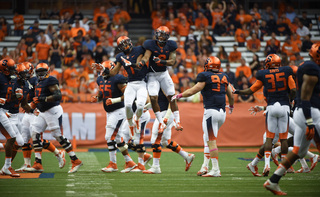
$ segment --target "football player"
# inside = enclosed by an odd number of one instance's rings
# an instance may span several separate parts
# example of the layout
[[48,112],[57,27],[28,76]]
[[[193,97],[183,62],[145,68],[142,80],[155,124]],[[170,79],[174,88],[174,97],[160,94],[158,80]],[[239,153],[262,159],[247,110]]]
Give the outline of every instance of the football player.
[[155,36],[155,40],[146,40],[143,45],[144,49],[146,50],[142,59],[139,65],[144,65],[149,61],[149,70],[147,84],[148,93],[149,93],[152,105],[153,110],[159,123],[159,133],[163,132],[166,126],[163,121],[161,114],[160,109],[158,102],[158,94],[160,89],[162,89],[167,97],[170,103],[170,107],[173,113],[176,124],[176,130],[184,130],[180,123],[180,117],[177,104],[175,100],[171,100],[172,96],[175,94],[175,90],[173,82],[167,70],[167,66],[174,66],[176,59],[176,53],[177,45],[175,41],[169,40],[169,29],[165,26],[161,26],[156,29]]
[[186,166],[185,171],[188,171],[190,168],[195,156],[194,154],[191,154],[183,150],[179,144],[171,139],[171,129],[174,125],[173,116],[171,115],[171,111],[172,110],[168,109],[169,103],[169,102],[167,98],[164,94],[162,90],[160,89],[158,96],[158,103],[160,108],[161,116],[163,117],[164,121],[167,126],[163,132],[158,131],[159,126],[160,122],[156,119],[153,125],[152,130],[152,135],[151,140],[153,151],[153,163],[152,167],[148,170],[144,170],[143,173],[146,174],[159,174],[161,173],[160,164],[160,159],[162,150],[161,145],[161,144],[174,152],[178,153],[185,161],[186,162]]
[[[14,60],[10,59],[2,59],[0,62],[0,85],[1,83],[0,90],[0,132],[5,136],[7,140],[5,146],[5,161],[4,165],[1,170],[1,174],[5,175],[9,175],[13,177],[20,177],[20,174],[14,171],[14,170],[11,166],[12,157],[14,142],[15,144],[17,134],[12,125],[9,119],[6,114],[7,110],[6,111],[5,106],[10,106],[10,102],[14,99],[18,99],[17,98],[14,88],[13,90],[14,83],[12,79],[16,77],[14,75],[16,66]],[[17,94],[21,94],[21,90],[17,90]]]
[[283,159],[286,157],[288,150],[287,138],[288,134],[288,129],[290,109],[290,97],[292,100],[295,96],[296,86],[292,76],[293,72],[291,68],[286,66],[284,67],[280,67],[281,63],[281,60],[279,56],[275,54],[271,54],[266,57],[265,64],[266,69],[258,71],[256,76],[257,80],[251,87],[244,90],[239,90],[235,91],[235,94],[250,95],[259,90],[264,85],[264,95],[266,98],[268,106],[267,105],[266,122],[267,136],[266,141],[264,145],[265,165],[263,172],[263,176],[268,176],[270,169],[270,161],[272,146],[272,142],[275,137],[278,133],[281,144],[281,158]]
[[[21,134],[23,139],[24,145],[23,143],[22,150],[24,159],[24,163],[21,168],[20,168],[15,171],[20,172],[24,172],[24,168],[31,168],[31,149],[32,151],[31,145],[29,142],[31,138],[31,124],[34,120],[34,116],[39,115],[39,111],[35,108],[30,111],[25,113],[21,122]],[[38,81],[37,77],[33,76],[34,72],[34,66],[29,62],[24,62],[23,64],[25,67],[27,72],[24,77],[26,81],[23,86],[25,103],[31,103],[35,95],[34,89]],[[66,162],[65,157],[65,151],[63,150],[59,151],[51,142],[47,140],[43,140],[43,147],[53,153],[56,157],[59,163],[59,167],[62,169],[65,165]],[[18,107],[14,107],[9,110],[13,115],[9,118],[14,120],[17,125],[19,121],[17,115],[19,111]],[[18,66],[17,69],[17,78],[22,78],[18,71]]]
[[[61,94],[58,81],[55,77],[49,76],[49,66],[45,63],[39,63],[36,67],[35,73],[38,79],[38,82],[35,87],[35,96],[33,100],[35,107],[40,111],[38,116],[34,117],[31,127],[31,135],[33,142],[33,147],[35,151],[35,160],[34,165],[30,168],[25,168],[25,171],[32,172],[42,172],[43,170],[41,158],[42,149],[46,146],[51,146],[46,141],[42,142],[41,137],[41,133],[43,133],[47,127],[51,132],[53,136],[67,152],[71,160],[72,166],[68,173],[76,173],[83,164],[81,160],[77,158],[71,143],[67,138],[63,136],[61,131],[63,110],[60,104]],[[48,147],[49,150],[54,147]]]
[[201,176],[206,177],[220,177],[221,175],[218,162],[218,148],[216,142],[218,135],[218,131],[224,122],[226,117],[225,109],[226,105],[226,100],[225,95],[227,95],[229,100],[229,114],[231,114],[234,108],[233,106],[234,100],[232,92],[233,86],[229,83],[228,76],[224,73],[220,73],[221,63],[218,57],[211,56],[207,58],[207,59],[204,65],[204,72],[199,73],[197,77],[197,83],[191,88],[179,94],[172,97],[173,100],[182,98],[183,97],[188,97],[195,94],[200,91],[203,97],[204,110],[205,108],[202,124],[204,135],[209,148],[210,158],[212,162],[212,170],[204,175]]
[[297,108],[295,109],[293,118],[297,126],[295,130],[294,139],[294,146],[293,151],[288,153],[287,157],[283,160],[274,173],[264,184],[264,187],[271,192],[276,195],[286,195],[286,193],[281,190],[278,183],[286,171],[296,160],[305,156],[309,148],[312,138],[316,142],[316,146],[319,152],[320,150],[320,103],[320,42],[316,42],[318,43],[313,44],[309,52],[309,55],[312,61],[306,61],[298,68],[297,75],[297,83],[298,89],[297,100]]
[[[128,152],[128,145],[122,140],[123,136],[126,129],[123,123],[125,122],[126,118],[123,99],[124,99],[123,93],[126,88],[126,78],[123,76],[118,74],[110,77],[110,70],[112,70],[115,65],[112,61],[109,60],[104,62],[100,65],[93,65],[93,68],[99,70],[102,65],[101,75],[97,79],[97,83],[99,87],[99,94],[92,97],[91,102],[95,102],[102,101],[104,109],[107,114],[106,133],[105,138],[107,142],[109,152],[110,160],[109,164],[104,168],[100,169],[104,172],[114,172],[118,171],[116,156],[117,149],[119,149],[124,157],[126,164],[125,169],[120,172],[127,173],[136,167],[136,163],[132,160]],[[134,134],[130,132],[131,136]]]

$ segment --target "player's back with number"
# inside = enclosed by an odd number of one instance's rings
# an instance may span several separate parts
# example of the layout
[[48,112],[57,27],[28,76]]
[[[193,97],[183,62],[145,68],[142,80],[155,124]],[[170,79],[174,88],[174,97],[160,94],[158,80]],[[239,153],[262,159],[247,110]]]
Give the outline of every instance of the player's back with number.
[[99,94],[102,94],[102,96],[104,108],[106,112],[111,112],[117,109],[124,107],[124,105],[123,101],[111,105],[107,105],[106,102],[106,100],[110,98],[115,98],[120,97],[124,94],[123,93],[118,87],[118,84],[124,84],[126,83],[126,79],[124,76],[117,74],[116,76],[110,77],[106,80],[102,77],[104,76],[99,76],[97,79],[97,83],[99,87]]
[[203,97],[204,108],[207,109],[217,109],[217,110],[221,109],[221,108],[225,110],[226,99],[225,98],[227,88],[229,83],[227,75],[224,73],[216,73],[208,71],[204,72],[202,72],[198,74],[197,78],[197,82],[204,82],[206,83],[205,87],[201,90],[201,93]]
[[283,66],[285,67],[274,68],[262,70],[259,70],[257,73],[256,78],[262,82],[264,86],[268,103],[268,104],[272,104],[276,102],[278,102],[283,105],[289,105],[289,88],[294,86],[294,82],[292,78],[292,76],[293,72],[291,68],[287,66]]

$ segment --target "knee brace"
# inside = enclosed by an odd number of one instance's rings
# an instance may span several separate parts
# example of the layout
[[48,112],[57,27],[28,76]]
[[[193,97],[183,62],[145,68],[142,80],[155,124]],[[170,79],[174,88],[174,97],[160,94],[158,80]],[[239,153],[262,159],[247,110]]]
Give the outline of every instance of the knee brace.
[[172,150],[172,151],[176,151],[178,149],[179,145],[180,144],[175,143],[177,142],[171,141],[166,147]]
[[144,144],[139,144],[137,145],[136,146],[136,150],[138,153],[142,153],[146,152]]
[[50,143],[50,142],[51,141],[47,140],[44,139],[42,143],[43,143],[43,148],[46,149],[49,147]]
[[64,149],[69,149],[71,146],[72,148],[72,146],[69,140],[63,136],[58,137],[56,138],[57,140]]
[[113,151],[117,150],[116,143],[115,141],[109,141],[111,142],[107,142],[108,148],[109,151]]
[[161,148],[160,144],[152,144],[151,147],[153,148],[153,152],[161,152]]
[[134,144],[132,140],[131,140],[126,144],[128,144],[128,148],[132,150],[132,151],[136,151],[137,150],[137,146]]
[[22,151],[25,151],[32,150],[31,144],[29,143],[27,143],[22,146]]
[[33,141],[33,146],[35,150],[40,149],[42,149],[43,145],[42,146],[41,135],[39,133],[35,133],[35,136],[33,132],[32,136],[33,135],[32,137]]
[[117,144],[118,148],[120,151],[121,152],[122,152],[128,149],[128,145],[126,144],[124,143],[126,142],[122,142]]

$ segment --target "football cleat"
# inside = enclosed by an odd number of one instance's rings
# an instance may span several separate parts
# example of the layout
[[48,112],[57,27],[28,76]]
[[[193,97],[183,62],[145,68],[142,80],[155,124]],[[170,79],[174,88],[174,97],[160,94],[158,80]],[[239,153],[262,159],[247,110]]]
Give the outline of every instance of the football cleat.
[[141,172],[145,170],[145,166],[140,163],[138,163],[138,165],[132,170],[130,171],[133,172]]
[[59,153],[60,154],[55,157],[58,159],[59,164],[59,168],[62,169],[65,165],[66,162],[65,157],[65,151],[64,150],[60,150]]
[[305,168],[301,167],[300,169],[294,172],[295,173],[307,173],[311,172],[309,168]]
[[261,177],[261,176],[258,172],[258,167],[257,166],[253,166],[252,163],[250,163],[247,165],[247,169],[251,171],[251,172],[254,176]]
[[14,170],[11,166],[8,168],[3,167],[1,170],[1,174],[4,175],[10,175],[12,177],[20,177],[20,173],[19,175],[18,173],[14,171]]
[[136,167],[137,165],[135,162],[131,161],[127,162],[126,161],[126,166],[124,170],[121,171],[121,173],[128,173]]
[[185,171],[188,171],[190,168],[195,157],[195,156],[196,155],[192,154],[189,153],[186,160],[185,159],[186,165]]
[[263,171],[263,174],[261,174],[265,177],[267,177],[268,176],[270,171],[270,167],[268,166],[266,166]]
[[162,132],[166,129],[166,125],[164,123],[160,123],[159,125],[158,132],[159,134],[164,133]]
[[75,160],[71,160],[72,166],[70,170],[69,169],[68,173],[74,173],[78,171],[79,169],[83,164],[81,160],[77,159]]
[[289,173],[294,173],[295,171],[293,167],[291,166],[292,167],[288,168],[286,172]]
[[208,172],[208,167],[206,166],[202,166],[200,170],[197,172],[197,176],[201,176],[207,174]]
[[201,176],[203,177],[221,177],[221,173],[220,170],[211,170],[211,171],[204,175]]
[[118,171],[117,164],[111,161],[110,161],[107,167],[101,169],[101,171],[108,173],[114,172]]
[[20,166],[20,168],[15,170],[17,172],[25,172],[26,167],[27,168],[30,168],[32,166],[25,164],[23,164],[21,168]]
[[[143,161],[144,159],[144,164],[146,165],[153,157],[151,154],[145,153],[144,156]],[[149,165],[150,165],[150,164],[149,163]]]
[[271,158],[276,165],[278,166],[279,164],[278,160],[277,157],[278,159],[278,154],[273,154],[275,155],[271,154]]
[[160,166],[153,166],[148,170],[144,170],[143,173],[144,174],[161,174],[161,171]]
[[318,162],[319,155],[315,154],[313,158],[312,156],[310,159],[311,163],[310,170],[311,171],[314,169]]
[[182,131],[183,129],[183,127],[182,127],[180,122],[177,122],[176,125],[175,129],[178,131]]
[[29,168],[25,168],[24,171],[27,172],[33,172],[42,173],[44,170],[41,163],[34,162],[34,165],[33,166]]
[[263,186],[268,190],[272,192],[275,195],[286,195],[288,194],[282,191],[281,190],[279,186],[279,184],[275,183],[273,183],[268,179],[264,184]]

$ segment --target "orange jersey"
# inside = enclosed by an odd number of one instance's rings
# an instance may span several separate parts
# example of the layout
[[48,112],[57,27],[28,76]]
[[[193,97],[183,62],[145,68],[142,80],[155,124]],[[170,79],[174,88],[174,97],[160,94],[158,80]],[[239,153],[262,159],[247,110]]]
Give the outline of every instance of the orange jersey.
[[18,15],[13,17],[14,26],[14,30],[23,30],[24,28],[24,19],[23,15]]
[[45,43],[38,43],[36,46],[36,50],[38,54],[38,59],[41,60],[47,60],[49,55],[50,45],[49,45]]
[[194,65],[195,67],[197,60],[197,59],[195,55],[190,55],[192,56],[187,55],[185,59],[184,59],[186,63],[186,68],[193,68]]
[[185,26],[184,26],[181,24],[180,23],[177,27],[177,33],[181,36],[188,36],[190,28],[190,25],[187,21]]
[[168,21],[167,20],[166,25],[169,29],[170,31],[171,32],[176,29],[177,25],[178,24],[174,21]]
[[69,68],[64,71],[64,79],[69,87],[76,88],[79,86],[78,76],[79,74],[77,70],[75,69],[77,68]]
[[223,16],[223,13],[221,12],[211,12],[212,20],[212,29],[214,29],[216,22],[222,20]]
[[240,51],[234,52],[236,51],[232,51],[231,53],[230,51],[229,57],[229,61],[232,62],[238,61],[242,59],[241,58],[242,56]]
[[[275,41],[275,45],[279,47],[280,49],[280,41],[276,39]],[[271,44],[271,39],[267,41],[267,46],[270,46]]]
[[236,76],[237,78],[242,70],[244,74],[248,79],[252,74],[250,67],[246,66],[247,65],[241,66],[241,65],[237,67],[236,70],[235,76]]
[[201,18],[196,18],[195,21],[195,25],[197,29],[203,28],[208,26],[209,24],[208,25],[208,20],[205,18],[199,19]]
[[115,22],[115,24],[122,24],[122,20],[123,21],[129,22],[131,19],[130,15],[126,11],[122,10],[122,11],[119,12],[121,13],[115,13],[113,17],[113,22]]
[[244,31],[242,29],[238,28],[235,33],[236,39],[237,42],[241,42],[242,43],[246,41],[246,38],[249,34],[248,30]]
[[247,41],[247,47],[250,49],[257,49],[262,46],[261,45],[261,44],[259,39],[256,39],[254,40],[251,39]]
[[82,30],[83,34],[84,37],[86,34],[86,30],[85,29],[81,27],[77,28],[78,27],[74,27],[72,28],[71,29],[71,37],[76,37],[77,36],[77,32],[80,30]]
[[291,45],[290,45],[285,42],[282,47],[282,52],[286,53],[288,56],[294,55],[295,53],[299,52],[299,50],[298,46],[293,44],[292,42]]
[[96,14],[95,14],[93,19],[96,23],[99,17],[101,17],[106,18],[108,23],[109,19],[110,21],[108,14],[106,13],[98,13]]
[[54,77],[59,80],[61,79],[62,74],[55,70],[51,71],[50,71],[49,75]]
[[80,64],[80,65],[84,67],[85,72],[89,73],[93,73],[92,68],[91,70],[91,66],[94,62],[94,61],[93,59],[89,59],[89,60],[85,58],[83,58],[83,59]]
[[73,92],[69,89],[68,88],[64,89],[62,89],[64,88],[60,89],[62,96],[61,101],[64,102],[69,102],[73,101],[73,99],[69,97],[71,96],[73,97],[74,96]]

